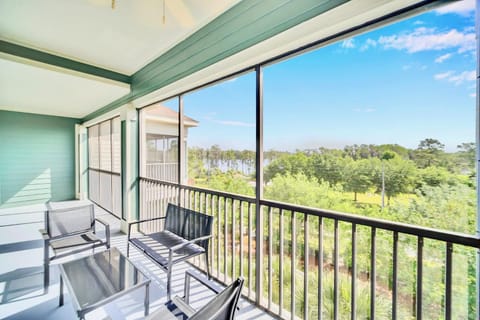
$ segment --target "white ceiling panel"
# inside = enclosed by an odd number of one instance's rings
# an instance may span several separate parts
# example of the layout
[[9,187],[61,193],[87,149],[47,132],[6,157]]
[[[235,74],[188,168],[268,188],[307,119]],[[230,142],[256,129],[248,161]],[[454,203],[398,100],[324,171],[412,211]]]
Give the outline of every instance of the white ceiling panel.
[[11,60],[2,55],[0,59],[0,110],[6,110],[68,117],[81,118],[97,109],[99,105],[105,105],[129,93],[129,85],[86,75],[57,68],[47,68],[42,65],[29,64],[24,61]]
[[87,63],[114,71],[130,75],[181,41],[239,1],[237,0],[116,0],[114,10],[111,0],[43,0],[39,1],[23,0],[1,0],[0,5],[0,39]]

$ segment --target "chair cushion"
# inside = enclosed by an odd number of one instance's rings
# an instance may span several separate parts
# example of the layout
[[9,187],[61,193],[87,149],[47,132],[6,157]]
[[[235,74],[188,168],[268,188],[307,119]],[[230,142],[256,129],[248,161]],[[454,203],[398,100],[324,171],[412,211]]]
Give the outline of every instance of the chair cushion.
[[[166,267],[168,263],[169,248],[187,242],[185,239],[169,231],[163,231],[154,233],[135,238],[131,238],[130,241],[142,250],[153,259],[163,266]],[[175,251],[174,252],[172,259],[174,263],[187,257],[191,257],[206,252],[202,247],[195,244],[189,244]]]

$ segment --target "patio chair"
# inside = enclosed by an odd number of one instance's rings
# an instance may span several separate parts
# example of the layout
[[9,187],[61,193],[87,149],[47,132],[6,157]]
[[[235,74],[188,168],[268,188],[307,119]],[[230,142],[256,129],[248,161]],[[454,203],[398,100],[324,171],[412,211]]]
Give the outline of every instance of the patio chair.
[[[244,281],[243,277],[240,277],[227,287],[221,291],[212,286],[210,282],[187,270],[185,277],[184,299],[176,296],[170,301],[148,316],[145,320],[175,320],[179,319],[200,320],[234,320],[237,307]],[[190,285],[190,277],[196,278],[195,279],[217,294],[217,295],[204,306],[197,311],[189,305]]]
[[[110,249],[110,228],[108,223],[94,216],[94,208],[93,204],[73,205],[66,206],[54,205],[59,208],[52,207],[51,203],[47,203],[47,211],[45,211],[45,229],[39,230],[42,235],[44,243],[44,289],[48,288],[49,280],[49,267],[50,261],[83,251],[103,246]],[[96,221],[104,226],[106,239],[104,241],[96,235]],[[50,257],[50,247],[55,255]]]
[[[209,240],[212,236],[212,229],[213,217],[193,210],[188,209],[169,203],[164,217],[160,217],[137,221],[130,222],[129,225],[127,240],[127,258],[129,254],[130,243],[167,273],[167,296],[169,301],[171,298],[171,285],[172,269],[174,265],[200,255],[204,254],[207,274],[210,279],[209,254]],[[158,232],[142,233],[132,234],[132,226],[154,221],[164,220],[163,230]]]

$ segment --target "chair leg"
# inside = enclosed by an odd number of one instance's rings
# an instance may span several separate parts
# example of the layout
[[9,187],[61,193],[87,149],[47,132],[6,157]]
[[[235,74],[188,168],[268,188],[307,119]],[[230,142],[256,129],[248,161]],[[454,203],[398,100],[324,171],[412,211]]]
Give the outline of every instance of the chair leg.
[[127,257],[129,257],[129,243],[127,240]]
[[171,301],[171,275],[172,271],[170,270],[173,268],[169,267],[167,271],[167,297],[168,301]]
[[209,259],[208,251],[206,251],[205,255],[205,259],[207,272],[207,276],[208,280],[211,280],[210,272]]
[[49,242],[48,240],[44,240],[44,292],[47,292],[49,287],[49,283],[50,277],[49,278],[50,273],[49,266],[50,261],[49,256]]

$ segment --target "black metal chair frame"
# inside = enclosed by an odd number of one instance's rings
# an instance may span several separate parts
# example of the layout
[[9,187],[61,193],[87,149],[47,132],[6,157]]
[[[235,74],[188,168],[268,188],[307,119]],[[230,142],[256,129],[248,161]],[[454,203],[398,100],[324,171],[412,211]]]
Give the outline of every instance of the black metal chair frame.
[[[233,320],[236,312],[239,308],[237,306],[241,293],[244,282],[243,277],[240,277],[222,291],[213,286],[211,282],[188,270],[185,274],[184,298],[176,296],[168,303],[173,303],[178,310],[190,320],[209,320],[213,319],[218,320]],[[210,290],[217,294],[217,295],[204,306],[198,310],[196,310],[189,305],[191,277],[195,279]],[[162,308],[147,317],[148,320],[159,320],[165,318],[165,313],[172,313],[166,308]]]
[[[205,260],[208,278],[210,279],[209,252],[209,240],[212,236],[211,233],[212,229],[213,217],[196,211],[180,207],[176,205],[169,203],[165,217],[159,217],[131,222],[128,228],[127,253],[127,258],[129,255],[129,245],[131,244],[142,252],[151,260],[167,273],[167,292],[168,300],[171,300],[171,278],[173,265],[187,260],[195,256],[205,253]],[[172,233],[184,240],[179,243],[170,247],[166,240],[162,243],[157,243],[154,245],[159,245],[168,249],[168,257],[162,257],[163,262],[151,252],[159,253],[146,244],[140,241],[136,238],[132,237],[132,226],[148,222],[156,221],[157,220],[165,220],[164,225],[164,230],[145,235],[160,236],[167,236]],[[181,255],[173,260],[174,253],[178,254],[179,252],[192,245],[196,245],[204,249],[200,251],[190,254]]]

